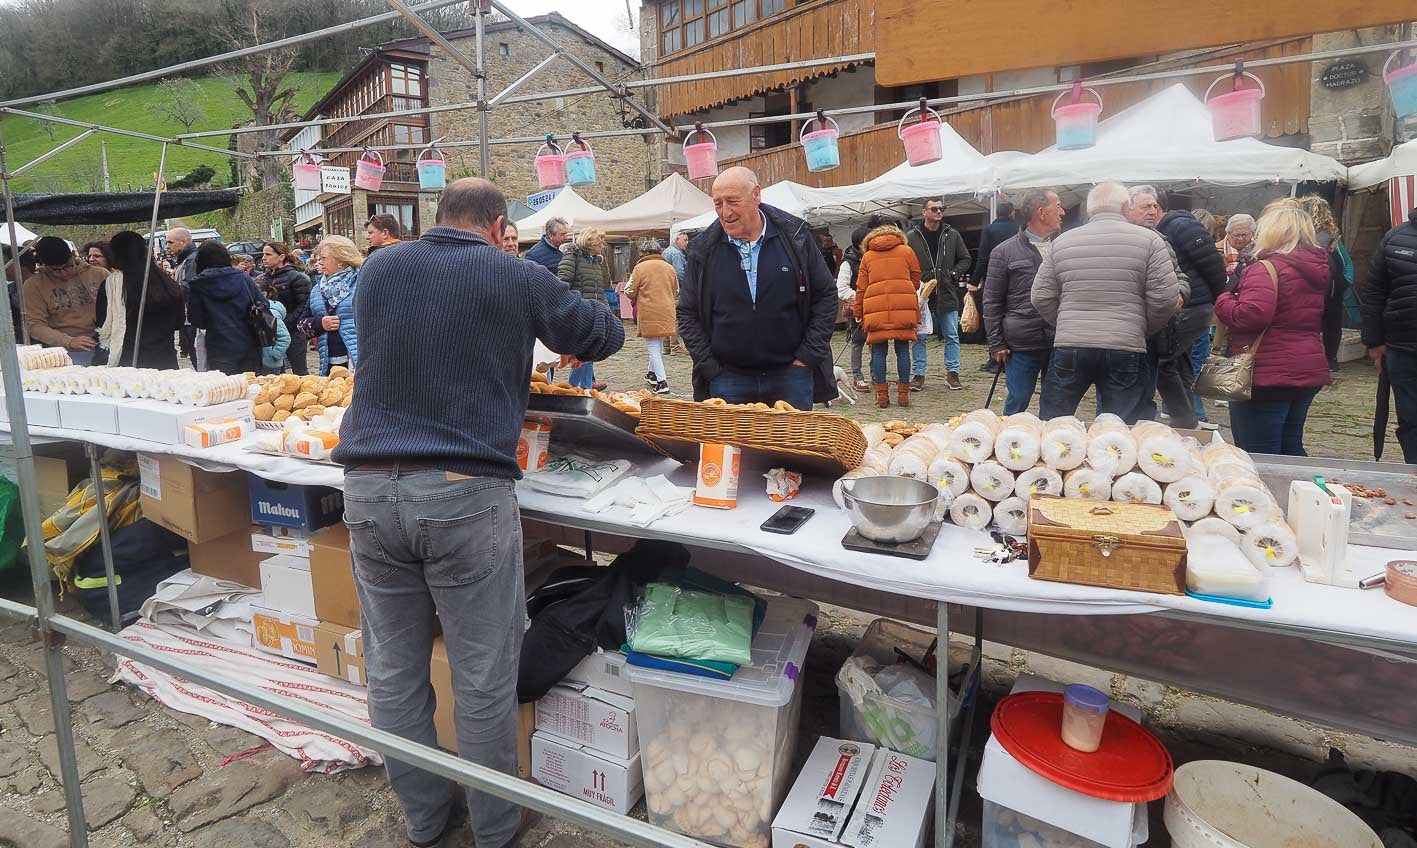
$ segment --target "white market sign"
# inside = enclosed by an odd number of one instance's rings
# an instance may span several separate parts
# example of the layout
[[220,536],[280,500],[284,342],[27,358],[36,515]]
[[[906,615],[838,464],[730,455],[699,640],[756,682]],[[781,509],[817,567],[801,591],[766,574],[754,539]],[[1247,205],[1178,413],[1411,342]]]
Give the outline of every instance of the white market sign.
[[321,193],[346,194],[351,194],[351,172],[348,166],[338,166],[322,165],[320,169],[321,177]]

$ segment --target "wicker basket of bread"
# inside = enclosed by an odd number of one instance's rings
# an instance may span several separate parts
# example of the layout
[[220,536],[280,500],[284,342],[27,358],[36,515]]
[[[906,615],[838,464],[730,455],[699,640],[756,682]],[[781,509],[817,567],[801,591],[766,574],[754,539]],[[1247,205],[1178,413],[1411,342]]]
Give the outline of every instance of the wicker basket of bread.
[[700,403],[656,397],[642,400],[640,424],[636,433],[675,457],[690,461],[697,459],[699,444],[726,444],[769,454],[791,465],[818,468],[837,473],[860,466],[868,444],[859,426],[849,419],[827,412],[800,411],[781,401],[773,408],[765,404],[733,405],[714,398]]

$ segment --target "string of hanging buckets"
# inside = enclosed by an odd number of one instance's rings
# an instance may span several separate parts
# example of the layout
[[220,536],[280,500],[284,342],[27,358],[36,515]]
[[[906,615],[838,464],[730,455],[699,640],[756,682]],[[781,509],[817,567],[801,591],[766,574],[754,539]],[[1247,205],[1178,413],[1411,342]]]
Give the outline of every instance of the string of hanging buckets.
[[594,153],[590,146],[581,136],[580,132],[574,132],[570,143],[564,150],[556,141],[552,132],[547,134],[533,161],[539,186],[543,190],[553,190],[568,186],[574,187],[592,185],[597,182]]

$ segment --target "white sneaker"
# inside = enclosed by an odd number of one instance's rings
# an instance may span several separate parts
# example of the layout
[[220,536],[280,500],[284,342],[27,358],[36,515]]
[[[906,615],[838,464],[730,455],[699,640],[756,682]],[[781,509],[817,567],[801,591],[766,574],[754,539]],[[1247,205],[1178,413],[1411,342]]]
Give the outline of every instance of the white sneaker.
[[1230,402],[1226,400],[1215,400],[1214,402],[1218,407],[1223,408],[1229,408]]
[[1198,422],[1197,429],[1204,431],[1218,431],[1220,426],[1216,423],[1208,420],[1202,420]]

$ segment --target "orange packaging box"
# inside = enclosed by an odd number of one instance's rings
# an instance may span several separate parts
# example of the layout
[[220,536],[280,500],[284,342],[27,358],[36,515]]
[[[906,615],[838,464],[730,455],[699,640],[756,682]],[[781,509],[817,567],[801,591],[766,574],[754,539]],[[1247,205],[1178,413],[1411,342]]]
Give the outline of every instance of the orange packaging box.
[[736,507],[741,464],[741,449],[729,445],[713,444],[702,444],[701,448],[696,489],[693,501],[695,505],[723,509],[731,509]]
[[517,445],[517,462],[522,471],[534,471],[543,469],[547,465],[551,430],[551,420],[544,418],[529,418],[524,420]]
[[317,664],[316,628],[320,623],[315,619],[253,606],[252,624],[254,628],[253,641],[256,647],[264,651],[298,661]]

